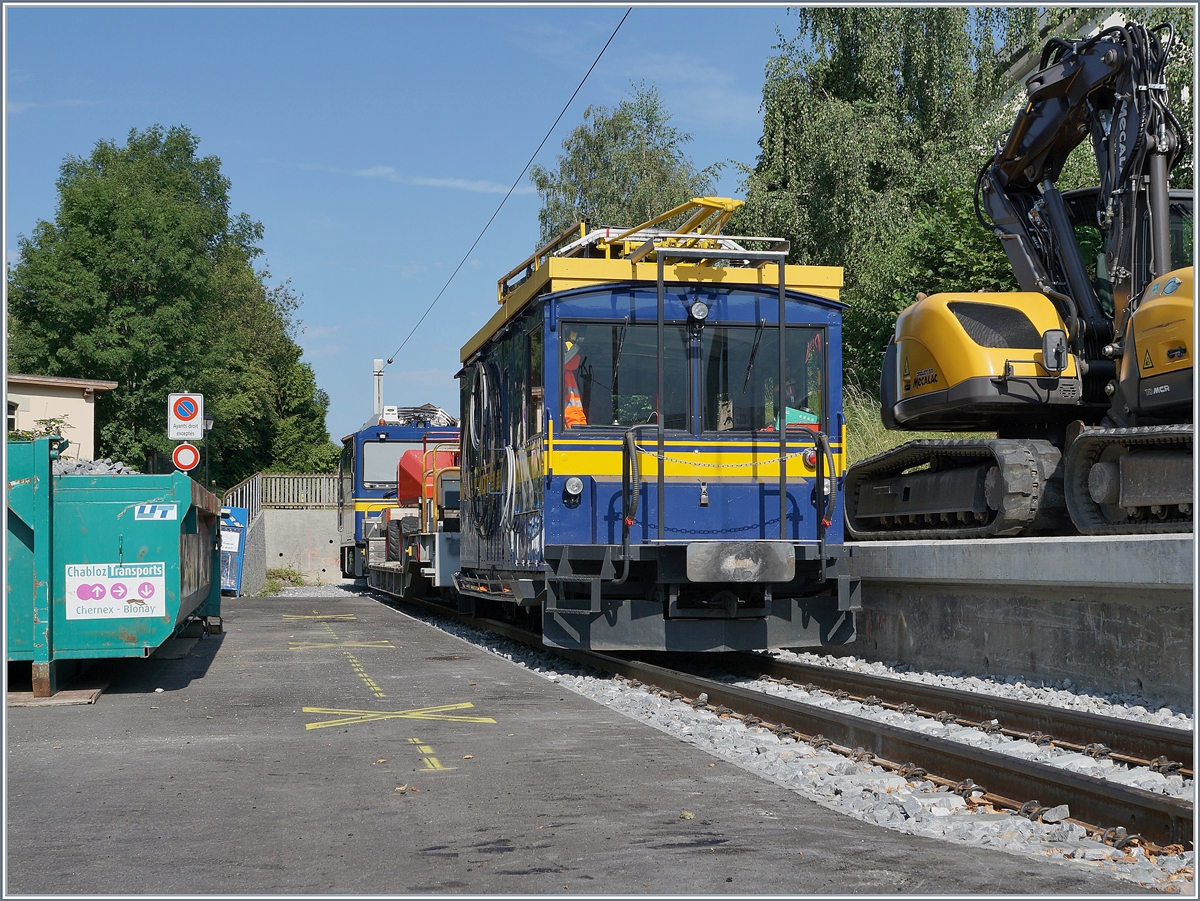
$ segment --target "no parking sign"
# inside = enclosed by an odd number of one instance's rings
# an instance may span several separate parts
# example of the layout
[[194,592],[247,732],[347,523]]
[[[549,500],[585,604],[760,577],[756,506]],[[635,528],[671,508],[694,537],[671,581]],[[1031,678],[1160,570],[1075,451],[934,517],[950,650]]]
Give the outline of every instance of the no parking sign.
[[204,439],[203,428],[204,417],[203,408],[203,394],[182,393],[180,394],[170,394],[168,400],[168,436],[170,440],[180,440],[185,441],[200,440]]

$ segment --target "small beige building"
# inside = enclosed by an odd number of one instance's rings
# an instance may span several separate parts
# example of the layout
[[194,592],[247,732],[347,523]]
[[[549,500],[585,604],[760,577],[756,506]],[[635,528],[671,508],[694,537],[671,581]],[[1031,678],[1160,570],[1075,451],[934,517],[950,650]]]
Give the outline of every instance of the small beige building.
[[38,428],[36,420],[66,418],[62,436],[70,440],[70,444],[64,456],[70,459],[95,459],[95,424],[94,405],[97,394],[116,389],[119,383],[111,381],[9,373],[7,377],[7,430],[34,430]]

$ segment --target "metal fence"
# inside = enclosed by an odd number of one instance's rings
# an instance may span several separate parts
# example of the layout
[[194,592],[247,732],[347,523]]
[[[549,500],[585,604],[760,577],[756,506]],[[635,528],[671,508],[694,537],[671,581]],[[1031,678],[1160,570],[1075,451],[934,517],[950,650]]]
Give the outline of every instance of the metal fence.
[[337,477],[332,474],[262,474],[262,504],[263,508],[306,509],[333,508],[337,506]]
[[252,522],[260,509],[318,509],[335,508],[337,504],[337,477],[332,474],[295,474],[257,473],[225,492],[224,506],[249,508]]
[[222,502],[223,506],[245,508],[249,510],[248,521],[253,523],[262,508],[262,485],[263,473],[256,473],[226,491]]

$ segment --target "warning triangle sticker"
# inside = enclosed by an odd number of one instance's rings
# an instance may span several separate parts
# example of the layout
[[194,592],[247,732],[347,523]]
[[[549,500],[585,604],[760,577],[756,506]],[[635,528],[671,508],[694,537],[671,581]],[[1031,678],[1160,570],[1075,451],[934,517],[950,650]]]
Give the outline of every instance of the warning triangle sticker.
[[1143,369],[1151,369],[1154,365],[1148,350],[1146,350],[1144,357],[1143,365]]
[[909,368],[909,363],[907,357],[903,360],[903,377],[908,379],[910,371]]

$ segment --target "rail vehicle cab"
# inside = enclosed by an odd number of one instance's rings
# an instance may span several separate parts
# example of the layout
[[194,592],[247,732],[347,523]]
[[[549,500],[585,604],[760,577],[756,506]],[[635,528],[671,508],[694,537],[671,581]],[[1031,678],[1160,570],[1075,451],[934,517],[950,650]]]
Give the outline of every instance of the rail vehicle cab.
[[369,538],[368,545],[376,544],[381,550],[371,555],[367,570],[368,585],[398,597],[427,597],[433,592],[448,598],[454,594],[453,578],[459,567],[459,440],[455,433],[429,432],[419,448],[406,450],[400,458],[395,479],[397,505],[383,511],[379,538]]
[[[722,222],[741,202],[702,197],[634,230],[577,228],[500,280],[500,313],[464,349],[460,377],[463,444],[459,591],[468,602],[506,605],[539,617],[545,644],[567,647],[701,651],[839,644],[853,639],[858,586],[843,570],[841,482],[845,426],[841,403],[841,269],[782,265],[788,245],[774,239],[728,238],[693,228],[708,215]],[[655,229],[673,216],[685,225]]]
[[[371,538],[382,538],[383,511],[397,507],[398,467],[407,451],[420,453],[428,436],[449,441],[458,441],[457,420],[449,414],[430,404],[419,407],[407,408],[397,407],[385,408],[385,415],[374,417],[357,431],[343,438],[338,470],[337,499],[338,529],[341,535],[340,559],[343,576],[349,578],[365,578],[370,560],[368,552]],[[382,548],[382,542],[376,542],[376,548]]]

